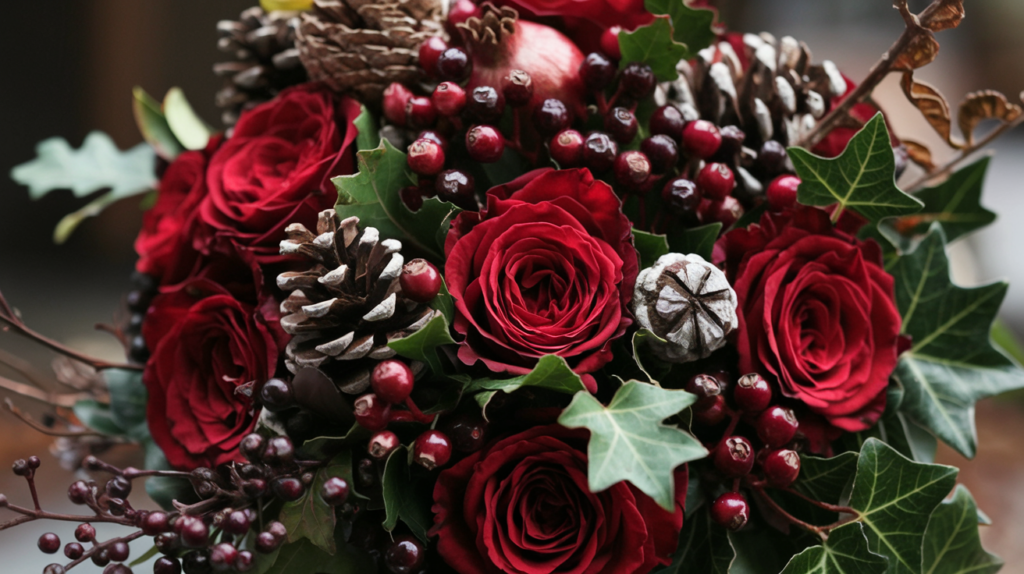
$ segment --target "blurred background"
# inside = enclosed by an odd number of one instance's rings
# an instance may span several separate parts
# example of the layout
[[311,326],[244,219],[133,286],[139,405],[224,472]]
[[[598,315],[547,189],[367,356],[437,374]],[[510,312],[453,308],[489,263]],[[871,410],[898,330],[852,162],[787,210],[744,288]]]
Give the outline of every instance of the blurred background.
[[[221,83],[209,70],[218,59],[216,21],[235,17],[256,0],[64,0],[56,2],[7,2],[4,7],[5,30],[0,36],[0,53],[6,54],[0,84],[0,289],[32,328],[92,354],[117,357],[121,350],[116,339],[94,332],[95,323],[109,322],[126,288],[134,260],[132,241],[142,219],[138,201],[130,198],[83,224],[65,245],[55,246],[50,237],[59,218],[87,203],[59,191],[35,202],[6,176],[12,167],[33,158],[36,141],[60,134],[77,147],[90,129],[104,130],[124,149],[141,141],[131,113],[131,88],[138,84],[159,99],[171,86],[180,86],[200,115],[216,126],[219,117],[212,96]],[[887,0],[717,0],[724,20],[735,30],[793,36],[808,43],[817,61],[830,58],[853,80],[862,77],[902,30],[902,21]],[[940,450],[940,461],[962,467],[961,478],[996,525],[982,530],[985,545],[1008,561],[1003,573],[1024,574],[1024,460],[1020,447],[1024,433],[1024,401],[988,400],[978,407],[979,457],[969,463],[948,449]],[[939,87],[954,107],[966,93],[985,88],[1000,90],[1016,103],[1024,84],[1024,2],[1017,0],[966,2],[967,18],[959,29],[938,34],[942,48],[937,62],[919,71],[917,77]],[[1001,215],[996,224],[954,246],[957,281],[966,286],[1003,278],[1012,282],[1002,317],[1012,330],[1024,334],[1024,256],[1015,222],[1024,216],[1024,128],[997,143],[996,158],[989,173],[984,205]],[[71,478],[46,452],[50,441],[2,412],[0,418],[0,470],[14,459],[35,454],[42,456],[41,487],[50,511],[72,511],[63,491]],[[39,572],[49,560],[34,548],[39,534],[54,529],[65,542],[71,539],[72,525],[36,523],[0,533],[3,572]],[[931,144],[939,160],[949,154],[917,112],[905,102],[894,75],[875,93],[897,134]],[[46,369],[51,356],[10,335],[0,335],[0,346]],[[0,490],[15,500],[28,500],[24,482],[2,469]],[[74,569],[83,574],[101,571],[90,564]],[[128,461],[134,453],[121,451],[113,455]],[[920,0],[910,3],[916,11],[928,4]],[[136,557],[148,548],[136,546],[132,552]]]

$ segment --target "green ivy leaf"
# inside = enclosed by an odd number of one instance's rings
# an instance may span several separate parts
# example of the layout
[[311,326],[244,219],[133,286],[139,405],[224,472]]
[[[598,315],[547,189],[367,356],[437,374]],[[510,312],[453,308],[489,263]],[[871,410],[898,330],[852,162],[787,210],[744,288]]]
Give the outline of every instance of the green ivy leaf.
[[[176,477],[150,477],[146,479],[145,486],[147,494],[165,510],[174,510],[174,500],[187,505],[198,501],[198,497],[188,479]],[[153,441],[149,440],[144,443],[145,461],[145,468],[152,470],[173,470],[162,451]]]
[[715,14],[712,10],[690,8],[684,0],[646,0],[645,5],[646,10],[653,14],[661,14],[670,16],[673,29],[673,40],[686,46],[686,51],[681,59],[689,60],[697,56],[698,52],[712,45],[717,40],[717,35],[712,26],[715,19]]
[[853,523],[832,530],[827,539],[822,545],[809,548],[793,557],[781,574],[884,574],[887,569],[887,558],[869,551],[867,539],[863,531],[863,524]]
[[632,335],[632,352],[636,365],[651,383],[656,383],[671,373],[672,366],[657,356],[651,348],[651,344],[667,344],[667,341],[648,329],[640,329]]
[[858,453],[846,452],[830,458],[821,458],[808,455],[801,456],[800,474],[797,480],[793,485],[793,489],[813,499],[831,504],[838,504],[843,493],[849,484],[857,468],[858,458]]
[[388,346],[402,356],[414,360],[420,361],[429,365],[435,375],[444,375],[444,369],[436,348],[445,345],[456,345],[450,334],[448,321],[442,312],[437,312],[429,322],[416,332],[406,337],[388,342]]
[[924,207],[919,213],[896,220],[893,224],[902,231],[903,235],[922,235],[927,233],[930,226],[934,221],[940,223],[948,241],[952,242],[995,221],[997,215],[981,206],[980,201],[985,176],[990,163],[991,157],[984,158],[956,172],[940,185],[922,190],[913,196],[924,202]]
[[329,478],[338,477],[352,479],[352,458],[351,451],[344,451],[333,458],[328,464],[317,471],[313,483],[307,489],[301,499],[284,504],[278,518],[288,530],[288,541],[292,543],[305,539],[329,554],[334,555],[337,550],[334,531],[336,524],[335,510],[322,499],[321,492],[324,484]]
[[102,372],[110,394],[110,410],[114,421],[132,440],[142,441],[150,438],[146,417],[146,409],[148,394],[147,390],[142,381],[142,372],[123,369],[108,369]]
[[409,465],[409,450],[404,445],[391,453],[386,462],[382,480],[382,486],[386,516],[383,526],[390,533],[396,528],[399,518],[405,523],[416,537],[425,542],[427,541],[427,532],[431,525],[430,502],[429,497],[422,497],[419,488],[412,482]]
[[133,90],[133,111],[137,126],[144,139],[160,157],[170,161],[176,158],[185,148],[178,140],[170,126],[160,103],[137,85]]
[[357,151],[368,150],[373,150],[379,146],[381,140],[378,128],[378,120],[373,113],[368,110],[363,104],[360,108],[360,113],[353,122],[358,131],[356,142],[357,144]]
[[619,35],[619,41],[622,57],[620,64],[621,69],[632,62],[641,63],[649,65],[659,81],[674,81],[678,76],[676,66],[679,61],[685,58],[688,52],[687,47],[673,40],[673,28],[668,17],[658,17],[650,24],[639,28],[634,31],[622,31]]
[[938,224],[933,224],[932,231],[914,252],[898,259],[888,268],[896,281],[896,302],[903,317],[902,332],[912,337],[912,348],[901,356],[894,376],[906,392],[900,410],[968,458],[973,457],[977,441],[974,423],[974,403],[981,399],[1024,386],[1024,371],[991,343],[990,336],[993,322],[1008,287],[1005,281],[974,288],[959,288],[950,279],[943,232]]
[[554,355],[545,355],[539,359],[533,370],[527,374],[507,379],[478,379],[473,381],[465,392],[494,391],[501,391],[507,393],[511,393],[523,387],[531,387],[542,388],[556,392],[570,394],[585,391],[585,387],[579,375],[573,372],[564,358]]
[[684,521],[677,550],[670,565],[659,571],[659,574],[678,574],[691,573],[712,574],[728,574],[736,554],[725,529],[711,520],[709,510],[706,505]]
[[823,206],[839,204],[832,218],[836,221],[843,210],[850,208],[874,222],[887,217],[911,214],[921,210],[922,202],[900,190],[895,183],[895,160],[890,138],[883,116],[880,112],[859,132],[851,139],[845,151],[838,158],[830,159],[817,156],[801,148],[789,147],[789,155],[802,182],[798,189],[798,201],[804,205]]
[[305,539],[298,542],[287,544],[280,548],[277,558],[272,565],[266,570],[264,574],[296,574],[300,573],[333,574],[350,574],[354,572],[374,572],[374,566],[368,555],[356,549],[346,545],[343,541],[337,541],[338,551],[334,554],[326,552],[318,546]]
[[670,253],[667,236],[649,233],[635,229],[633,229],[634,245],[639,255],[641,268],[652,267],[660,256]]
[[569,428],[587,428],[591,433],[588,445],[588,480],[592,492],[599,492],[623,480],[630,482],[670,512],[675,508],[675,491],[674,470],[681,464],[707,456],[708,452],[696,438],[680,429],[662,424],[664,420],[693,404],[697,397],[680,390],[668,390],[646,383],[631,381],[624,384],[616,393],[607,408],[587,392],[579,392],[558,419],[559,424]]
[[215,131],[199,117],[186,98],[182,89],[178,87],[172,87],[166,94],[164,99],[163,110],[168,127],[182,147],[188,150],[204,150]]
[[435,198],[428,198],[417,212],[410,211],[400,197],[400,190],[407,185],[416,185],[417,181],[406,162],[406,155],[392,146],[385,138],[375,149],[358,151],[357,156],[360,171],[356,174],[337,177],[333,179],[339,195],[336,210],[341,219],[358,215],[362,227],[376,227],[382,236],[401,240],[405,246],[412,248],[438,261],[443,259],[445,235],[450,221],[460,210],[452,204]]
[[671,252],[687,254],[697,254],[706,260],[710,261],[714,245],[722,229],[722,224],[717,222],[689,229],[678,226],[669,232],[667,239]]
[[87,427],[95,431],[108,435],[125,435],[125,430],[117,424],[109,405],[103,404],[91,399],[85,399],[76,402],[73,407],[73,411],[76,417]]
[[956,489],[952,498],[940,504],[933,513],[926,529],[923,550],[922,572],[926,574],[994,574],[1003,566],[1003,561],[998,557],[986,551],[982,546],[978,529],[979,514],[975,501],[965,486],[959,485]]
[[957,469],[953,467],[913,462],[879,440],[872,438],[866,441],[860,454],[850,502],[850,506],[859,512],[859,520],[864,523],[870,550],[889,559],[889,574],[918,574],[920,570],[924,533],[931,513],[952,489],[956,481]]

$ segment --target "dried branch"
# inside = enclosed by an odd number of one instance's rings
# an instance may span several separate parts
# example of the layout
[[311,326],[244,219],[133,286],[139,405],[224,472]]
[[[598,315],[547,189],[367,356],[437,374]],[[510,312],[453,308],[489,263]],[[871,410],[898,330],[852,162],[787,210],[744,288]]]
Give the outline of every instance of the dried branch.
[[94,399],[97,397],[90,393],[51,393],[28,384],[17,382],[0,376],[0,388],[10,391],[20,396],[41,402],[55,407],[68,408],[72,408],[79,400],[90,399]]
[[8,397],[5,401],[5,405],[9,412],[10,412],[24,423],[39,432],[50,436],[74,438],[92,436],[107,438],[113,441],[115,437],[109,437],[100,432],[87,430],[79,431],[60,431],[49,427],[36,421],[29,415],[14,405]]

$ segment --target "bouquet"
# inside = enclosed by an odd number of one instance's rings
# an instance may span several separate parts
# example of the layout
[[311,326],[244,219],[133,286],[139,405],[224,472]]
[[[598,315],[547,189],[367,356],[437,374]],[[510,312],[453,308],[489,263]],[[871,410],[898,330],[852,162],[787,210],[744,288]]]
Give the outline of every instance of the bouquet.
[[[939,439],[969,459],[975,452],[974,403],[1024,385],[1024,371],[991,335],[1006,283],[964,289],[951,281],[945,247],[995,219],[978,201],[989,159],[966,160],[1024,119],[1021,107],[992,90],[969,94],[956,111],[914,72],[937,57],[936,34],[961,23],[963,0],[935,0],[920,13],[895,0],[906,29],[859,84],[794,38],[731,31],[705,3],[679,0],[457,0],[263,0],[236,20],[219,22],[222,129],[201,120],[177,88],[160,101],[137,88],[133,109],[145,143],[120,152],[103,133],[91,133],[77,150],[61,139],[46,140],[12,175],[36,196],[62,188],[94,199],[58,224],[54,238],[63,242],[81,220],[122,199],[140,195],[148,208],[135,244],[140,259],[114,323],[104,329],[124,343],[124,361],[93,358],[39,334],[0,296],[0,323],[56,352],[56,391],[25,369],[2,386],[49,408],[41,420],[8,401],[8,410],[56,440],[52,449],[63,465],[82,471],[66,494],[83,512],[61,515],[40,507],[36,487],[39,457],[13,462],[32,496],[0,494],[0,506],[13,515],[0,529],[47,518],[65,526],[39,538],[39,550],[55,556],[44,574],[62,574],[90,562],[107,574],[124,574],[150,560],[155,574],[229,572],[282,573],[634,574],[688,572],[791,574],[996,572],[1003,563],[981,547],[977,526],[988,521],[951,467],[933,463]],[[891,132],[870,94],[891,73],[900,74],[904,93],[951,149],[938,153]],[[101,460],[104,450],[120,442],[139,445],[139,465],[123,468]],[[121,524],[124,534],[101,540],[94,523]],[[131,502],[143,488],[161,508]]]

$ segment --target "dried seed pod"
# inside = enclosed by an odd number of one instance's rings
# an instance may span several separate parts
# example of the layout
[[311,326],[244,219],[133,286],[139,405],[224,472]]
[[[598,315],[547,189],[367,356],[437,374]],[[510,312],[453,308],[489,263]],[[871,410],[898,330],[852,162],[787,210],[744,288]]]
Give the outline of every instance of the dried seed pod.
[[633,309],[641,328],[649,330],[665,341],[652,344],[653,351],[666,361],[682,363],[705,358],[725,344],[726,337],[738,324],[736,295],[722,271],[698,255],[671,253],[659,258],[653,267],[641,271],[636,282],[633,300]]

